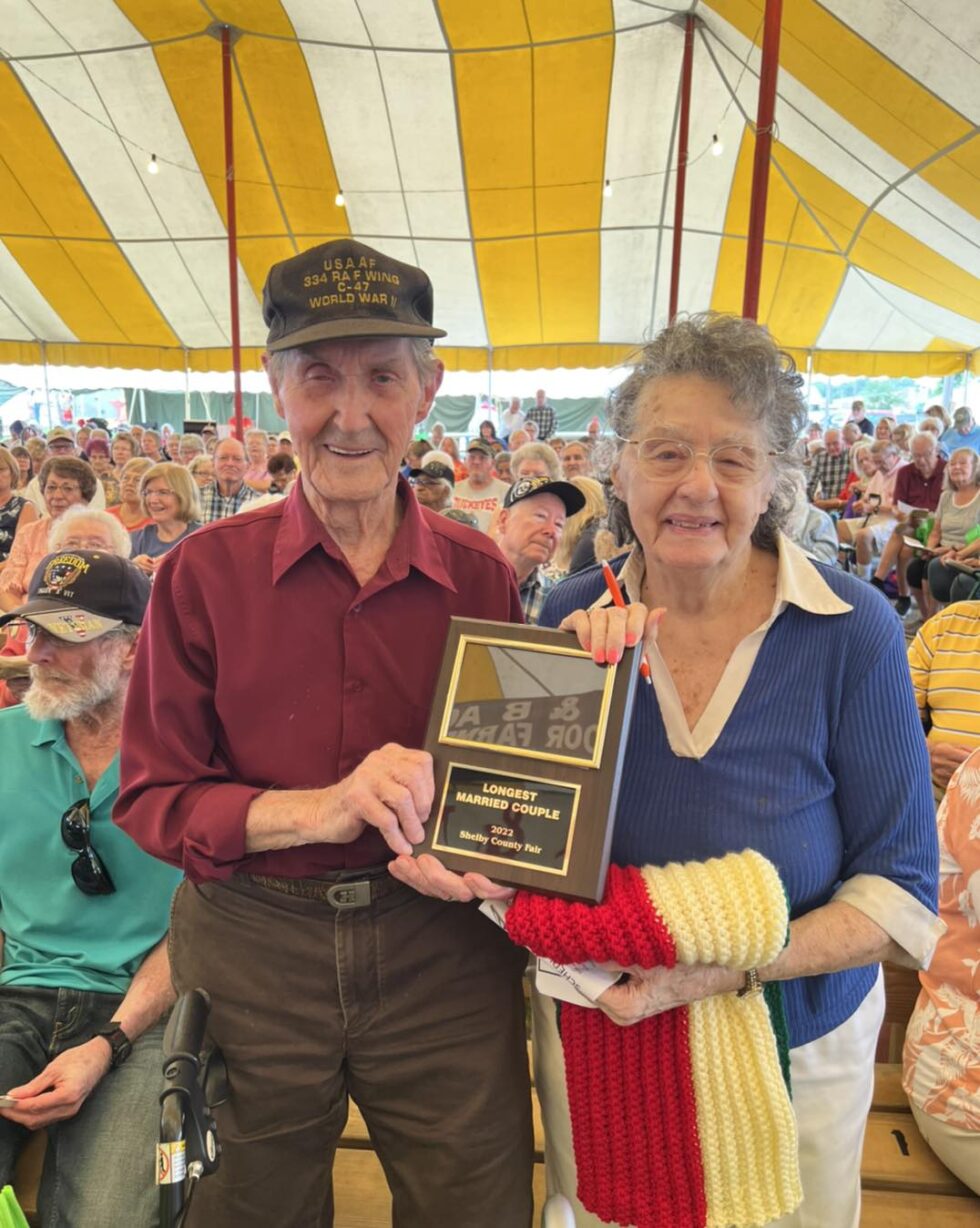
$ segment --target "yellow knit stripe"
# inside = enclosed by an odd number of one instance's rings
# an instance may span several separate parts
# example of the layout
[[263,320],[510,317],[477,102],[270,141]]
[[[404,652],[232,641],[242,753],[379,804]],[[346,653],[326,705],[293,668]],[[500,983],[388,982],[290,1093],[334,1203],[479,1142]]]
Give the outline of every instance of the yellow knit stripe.
[[752,849],[701,862],[672,863],[664,867],[646,866],[642,872],[649,897],[675,940],[679,963],[709,963],[738,968],[764,965],[774,960],[784,946],[788,921],[787,902],[777,871],[767,859]]
[[706,1228],[762,1225],[791,1212],[803,1198],[798,1166],[796,1122],[781,1073],[776,1042],[762,994],[740,999],[730,994],[707,999],[689,1006],[689,1040],[707,1204]]

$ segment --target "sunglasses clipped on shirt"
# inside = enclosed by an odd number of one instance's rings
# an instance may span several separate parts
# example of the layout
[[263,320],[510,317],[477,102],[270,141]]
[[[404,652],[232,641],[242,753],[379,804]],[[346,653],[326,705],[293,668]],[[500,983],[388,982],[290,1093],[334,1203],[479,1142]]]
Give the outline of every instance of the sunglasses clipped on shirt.
[[91,812],[88,800],[84,799],[73,804],[63,815],[61,821],[61,836],[66,847],[77,855],[71,866],[73,881],[80,891],[91,896],[112,894],[116,889],[108,870],[92,845],[91,838]]

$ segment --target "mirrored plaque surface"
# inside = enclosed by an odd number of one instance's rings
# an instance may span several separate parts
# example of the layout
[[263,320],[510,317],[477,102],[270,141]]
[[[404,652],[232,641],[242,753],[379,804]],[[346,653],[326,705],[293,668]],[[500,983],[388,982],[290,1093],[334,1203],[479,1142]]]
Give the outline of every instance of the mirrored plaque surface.
[[625,736],[636,686],[638,661],[630,649],[619,666],[598,667],[570,634],[510,624],[452,619],[425,743],[435,762],[436,802],[426,830],[425,848],[457,872],[476,870],[500,882],[590,900],[601,898],[608,860]]

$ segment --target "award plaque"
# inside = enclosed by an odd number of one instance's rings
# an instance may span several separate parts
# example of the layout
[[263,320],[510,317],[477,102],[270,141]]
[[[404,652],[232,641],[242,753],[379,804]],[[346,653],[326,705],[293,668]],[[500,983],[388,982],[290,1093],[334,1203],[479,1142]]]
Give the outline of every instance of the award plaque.
[[627,649],[621,664],[598,667],[570,633],[506,623],[452,618],[428,726],[425,748],[433,756],[436,792],[423,846],[454,872],[477,871],[501,883],[593,902],[601,898],[605,883],[622,760],[640,661],[635,649]]

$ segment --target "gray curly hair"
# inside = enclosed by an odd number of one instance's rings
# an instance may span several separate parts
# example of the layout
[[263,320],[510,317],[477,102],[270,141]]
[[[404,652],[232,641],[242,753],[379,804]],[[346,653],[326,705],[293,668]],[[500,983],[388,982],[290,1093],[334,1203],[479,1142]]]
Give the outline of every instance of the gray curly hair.
[[[766,329],[747,319],[713,312],[679,316],[639,351],[629,377],[611,393],[607,410],[608,420],[619,440],[612,455],[602,458],[609,470],[622,451],[625,439],[636,438],[636,407],[641,392],[650,381],[666,376],[697,375],[728,387],[734,402],[752,420],[760,423],[773,456],[774,485],[768,508],[760,517],[752,534],[752,544],[775,553],[777,532],[787,520],[797,496],[793,475],[801,466],[794,446],[807,422],[806,408],[800,391],[803,381],[789,355],[779,349]],[[620,542],[636,541],[627,506],[616,495],[611,484],[607,486],[609,527]]]

